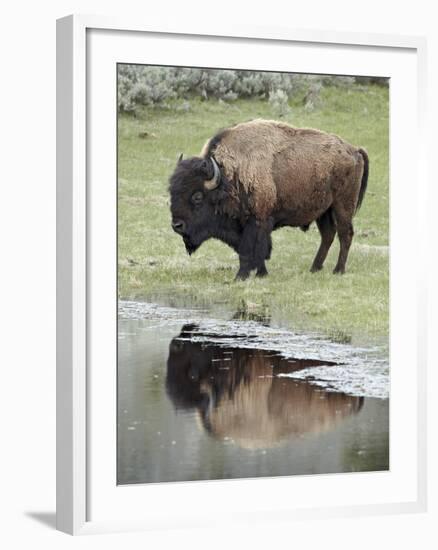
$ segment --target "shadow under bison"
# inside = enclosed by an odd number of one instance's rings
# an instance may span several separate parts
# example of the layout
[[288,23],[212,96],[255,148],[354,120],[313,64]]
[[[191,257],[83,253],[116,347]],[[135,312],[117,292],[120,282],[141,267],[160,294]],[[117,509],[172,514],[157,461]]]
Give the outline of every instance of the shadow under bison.
[[197,410],[202,427],[212,436],[219,439],[229,439],[241,447],[251,449],[272,447],[288,440],[308,434],[329,431],[346,418],[359,412],[363,404],[363,397],[354,397],[342,393],[328,392],[308,382],[286,377],[278,377],[279,374],[287,374],[310,367],[333,366],[333,362],[310,359],[287,359],[278,353],[264,350],[233,347],[223,347],[214,344],[190,340],[193,335],[202,335],[196,325],[185,325],[179,335],[170,342],[167,366],[166,390],[176,409]]

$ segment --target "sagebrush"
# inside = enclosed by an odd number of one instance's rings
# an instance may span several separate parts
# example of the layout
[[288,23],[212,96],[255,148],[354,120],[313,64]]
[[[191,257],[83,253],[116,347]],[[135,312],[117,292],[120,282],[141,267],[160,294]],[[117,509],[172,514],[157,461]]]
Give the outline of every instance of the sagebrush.
[[[288,100],[300,95],[304,97],[310,92],[317,95],[322,86],[336,86],[345,88],[356,84],[356,78],[347,76],[308,75],[285,73],[174,67],[165,67],[119,64],[118,69],[118,107],[120,112],[135,112],[139,106],[167,106],[172,99],[188,99],[199,96],[205,100],[212,98],[217,100],[228,101],[245,98],[260,98],[271,99],[277,106],[280,115],[284,116],[288,111]],[[379,79],[380,84],[386,84],[386,79]],[[360,77],[362,85],[366,77]]]

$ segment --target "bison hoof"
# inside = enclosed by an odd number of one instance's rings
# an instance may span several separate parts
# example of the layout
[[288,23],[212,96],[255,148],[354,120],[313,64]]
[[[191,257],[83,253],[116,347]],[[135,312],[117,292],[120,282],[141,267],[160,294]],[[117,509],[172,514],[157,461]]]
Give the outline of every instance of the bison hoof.
[[235,279],[235,281],[242,281],[247,280],[250,274],[249,272],[241,272],[239,271],[236,276]]
[[322,265],[312,265],[310,269],[310,272],[313,273],[320,271],[324,268],[323,267]]
[[333,271],[333,274],[336,274],[341,275],[345,273],[345,267],[340,267],[336,266]]
[[268,274],[268,272],[266,268],[259,268],[256,273],[256,277],[266,277]]

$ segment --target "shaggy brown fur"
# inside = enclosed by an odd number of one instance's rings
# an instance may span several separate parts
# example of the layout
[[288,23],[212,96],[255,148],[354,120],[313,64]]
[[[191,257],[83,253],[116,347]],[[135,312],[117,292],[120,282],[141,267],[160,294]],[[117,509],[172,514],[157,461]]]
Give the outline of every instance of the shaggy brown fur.
[[[274,211],[281,210],[299,212],[293,224],[297,226],[304,226],[312,222],[331,205],[336,194],[344,191],[352,177],[360,180],[363,170],[363,159],[358,150],[337,136],[313,129],[303,128],[295,128],[285,123],[269,120],[256,120],[239,124],[222,132],[220,141],[212,148],[212,140],[208,141],[201,152],[201,157],[213,156],[222,168],[227,179],[235,184],[232,190],[236,201],[240,201],[238,185],[242,185],[249,198],[248,202],[250,213],[260,220],[266,219]],[[345,208],[354,212],[357,203],[359,188],[353,186]]]
[[367,185],[369,160],[364,149],[354,147],[336,135],[309,128],[296,128],[284,123],[268,120],[254,120],[223,130],[206,143],[200,156],[178,162],[170,186],[173,227],[183,238],[188,252],[193,253],[208,238],[217,238],[227,243],[239,253],[240,267],[237,277],[245,279],[254,268],[259,276],[267,275],[265,263],[271,252],[271,231],[284,226],[300,227],[305,231],[315,220],[321,235],[321,244],[310,271],[317,271],[321,269],[330,247],[337,232],[340,243],[340,252],[334,272],[343,274],[353,235],[352,219],[363,199]]

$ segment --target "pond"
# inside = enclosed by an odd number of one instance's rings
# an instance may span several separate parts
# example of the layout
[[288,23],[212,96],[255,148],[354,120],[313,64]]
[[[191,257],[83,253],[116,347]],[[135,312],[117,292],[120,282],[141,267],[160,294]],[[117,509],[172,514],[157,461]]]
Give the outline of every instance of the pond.
[[389,466],[389,369],[385,352],[378,348],[368,347],[358,348],[345,343],[332,342],[315,335],[296,333],[272,325],[267,321],[242,319],[224,314],[222,318],[212,318],[209,312],[164,307],[147,303],[120,302],[118,328],[118,483],[123,484],[310,474],[387,470]]

